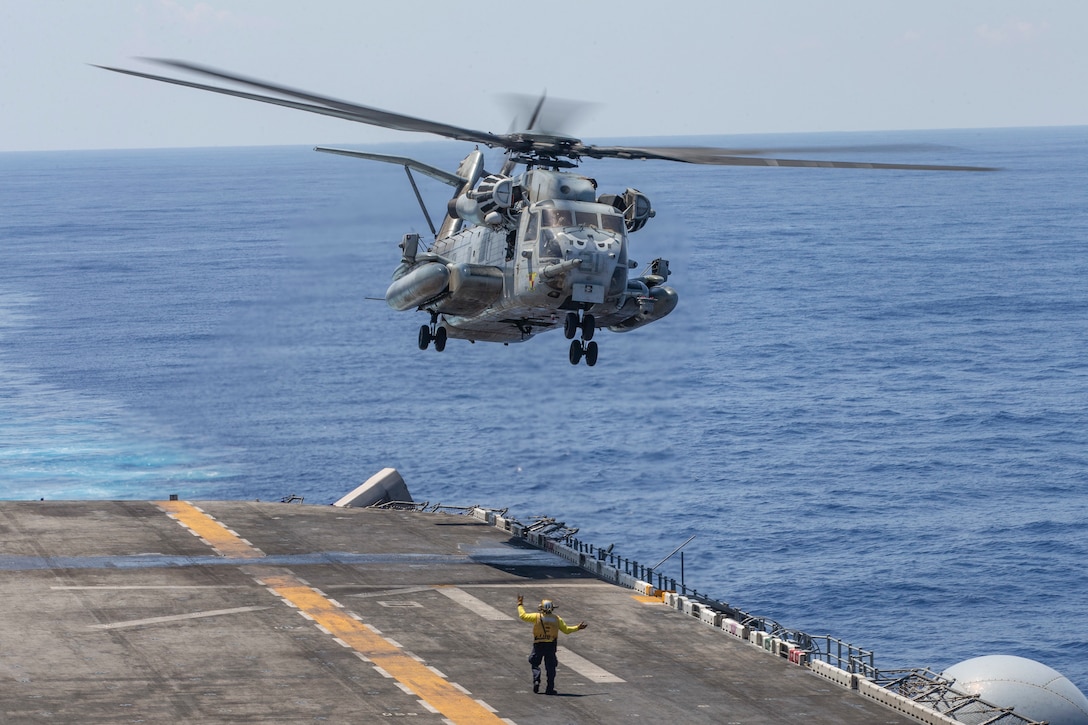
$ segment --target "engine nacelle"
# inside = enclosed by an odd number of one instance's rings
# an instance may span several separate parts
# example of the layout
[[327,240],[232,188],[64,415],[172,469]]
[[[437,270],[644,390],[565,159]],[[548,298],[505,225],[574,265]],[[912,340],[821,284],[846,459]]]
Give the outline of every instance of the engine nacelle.
[[656,215],[647,196],[636,189],[628,188],[622,195],[604,194],[599,197],[598,202],[611,205],[624,215],[625,225],[628,231],[633,233],[643,228],[648,221]]
[[607,328],[614,332],[624,332],[633,330],[660,319],[672,312],[678,303],[678,295],[675,290],[667,286],[656,286],[647,288],[644,283],[637,280],[631,280],[628,285],[628,297],[619,313],[631,315],[624,320]]
[[496,211],[502,220],[509,220],[509,211],[515,202],[515,184],[512,178],[499,175],[489,175],[482,180],[477,188],[466,192],[451,200],[448,211],[450,215],[476,224],[484,224],[490,221],[487,216]]

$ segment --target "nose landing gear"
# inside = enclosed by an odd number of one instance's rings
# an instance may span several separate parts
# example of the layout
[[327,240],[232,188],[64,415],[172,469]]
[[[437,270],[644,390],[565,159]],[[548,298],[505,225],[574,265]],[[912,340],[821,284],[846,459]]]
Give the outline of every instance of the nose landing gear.
[[[572,340],[569,351],[569,359],[572,365],[577,365],[584,356],[587,366],[595,366],[598,356],[598,348],[597,343],[592,341],[596,326],[594,316],[587,313],[583,313],[580,320],[578,313],[568,312],[564,321],[564,331],[566,338]],[[573,339],[580,330],[582,339],[578,340]]]
[[426,350],[432,341],[434,342],[434,349],[438,352],[442,352],[445,348],[448,337],[446,329],[437,325],[437,315],[432,314],[432,319],[430,325],[422,325],[419,330],[418,337],[418,346],[420,350]]
[[567,339],[573,339],[578,332],[581,332],[582,340],[587,342],[593,339],[595,328],[595,319],[593,315],[585,313],[580,320],[578,313],[572,312],[568,312],[564,320],[564,332]]

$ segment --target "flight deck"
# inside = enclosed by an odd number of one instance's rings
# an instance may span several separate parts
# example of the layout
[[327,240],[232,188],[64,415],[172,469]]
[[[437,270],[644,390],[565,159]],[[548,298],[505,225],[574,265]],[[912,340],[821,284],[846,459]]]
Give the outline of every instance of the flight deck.
[[[0,502],[0,597],[5,615],[0,624],[0,715],[5,723],[212,723],[371,722],[539,724],[657,722],[760,724],[794,722],[840,724],[909,723],[918,721],[680,612],[663,601],[607,581],[484,520],[454,513],[232,501],[201,502],[83,501],[75,502]],[[516,617],[517,595],[530,603],[550,597],[568,623],[587,622],[587,630],[560,637],[558,695],[533,694],[528,662],[533,628]]]

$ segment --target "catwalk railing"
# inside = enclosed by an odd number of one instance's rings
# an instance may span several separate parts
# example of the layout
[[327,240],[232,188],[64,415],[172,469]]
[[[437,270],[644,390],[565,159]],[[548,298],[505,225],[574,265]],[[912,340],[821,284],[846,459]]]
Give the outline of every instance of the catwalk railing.
[[386,506],[471,515],[539,548],[553,553],[607,581],[657,595],[677,608],[788,661],[811,669],[818,674],[924,722],[934,725],[1047,725],[1021,716],[1006,708],[988,703],[975,696],[955,690],[950,681],[927,669],[881,670],[876,666],[874,653],[829,635],[814,636],[800,630],[788,628],[769,617],[750,613],[687,585],[682,574],[680,582],[662,571],[621,555],[612,546],[601,548],[576,537],[578,530],[552,518],[537,517],[527,524],[507,516],[507,509],[395,503]]

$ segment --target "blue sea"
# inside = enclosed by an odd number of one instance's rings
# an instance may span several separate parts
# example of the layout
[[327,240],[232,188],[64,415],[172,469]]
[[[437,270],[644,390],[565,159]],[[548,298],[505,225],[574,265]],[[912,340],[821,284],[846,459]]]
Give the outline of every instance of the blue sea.
[[[584,164],[605,192],[637,187],[653,200],[658,216],[631,239],[634,259],[669,258],[681,304],[669,318],[629,334],[600,333],[597,367],[567,363],[567,339],[555,332],[510,347],[452,340],[444,353],[416,349],[421,314],[393,312],[382,300],[404,232],[428,232],[402,169],[288,147],[0,154],[0,499],[160,498],[277,500],[289,494],[328,504],[386,465],[399,468],[417,501],[508,508],[519,519],[549,514],[579,529],[578,537],[652,565],[694,534],[684,553],[685,584],[791,627],[875,650],[877,667],[946,667],[973,656],[1002,653],[1038,659],[1088,688],[1088,127],[661,139],[657,143],[808,147],[902,144],[921,148],[821,153],[828,158],[1001,166],[995,174],[716,167],[610,160]],[[456,142],[368,146],[452,168],[469,149]],[[448,187],[421,180],[429,205],[440,216]],[[680,579],[678,556],[661,569]]]

